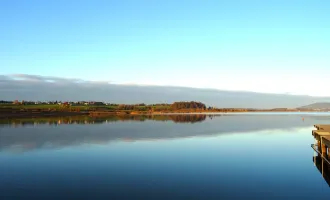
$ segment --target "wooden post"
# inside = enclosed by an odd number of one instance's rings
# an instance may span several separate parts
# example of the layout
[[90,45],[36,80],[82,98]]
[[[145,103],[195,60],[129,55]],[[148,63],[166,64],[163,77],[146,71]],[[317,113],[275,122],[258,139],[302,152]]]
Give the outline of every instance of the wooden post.
[[327,157],[327,147],[324,143],[323,141],[323,139],[324,141],[323,136],[320,136],[321,150],[322,155],[325,157]]
[[322,170],[321,171],[322,176],[324,179],[324,159],[320,159],[322,160],[321,167]]
[[320,140],[317,140],[317,147],[319,152],[322,152],[321,148],[321,144]]
[[327,149],[325,145],[323,143],[322,146],[322,154],[323,156],[327,156]]

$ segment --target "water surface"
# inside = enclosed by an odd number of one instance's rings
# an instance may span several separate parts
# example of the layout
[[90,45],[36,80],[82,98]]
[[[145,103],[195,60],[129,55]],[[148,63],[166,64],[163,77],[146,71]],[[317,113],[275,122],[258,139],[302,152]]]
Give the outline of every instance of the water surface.
[[311,132],[314,124],[330,124],[330,115],[322,113],[282,113],[274,115],[267,113],[261,114],[190,115],[156,116],[117,116],[95,119],[86,117],[0,120],[0,195],[1,199],[66,198],[113,199],[291,199],[295,198],[308,199],[330,196],[328,167],[313,150],[310,145],[314,142]]

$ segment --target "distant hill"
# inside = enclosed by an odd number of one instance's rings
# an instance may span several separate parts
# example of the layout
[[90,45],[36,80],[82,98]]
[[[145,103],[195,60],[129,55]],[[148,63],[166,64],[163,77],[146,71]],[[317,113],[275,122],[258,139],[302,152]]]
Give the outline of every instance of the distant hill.
[[315,103],[308,105],[297,108],[299,109],[330,109],[330,102],[318,102],[320,103]]

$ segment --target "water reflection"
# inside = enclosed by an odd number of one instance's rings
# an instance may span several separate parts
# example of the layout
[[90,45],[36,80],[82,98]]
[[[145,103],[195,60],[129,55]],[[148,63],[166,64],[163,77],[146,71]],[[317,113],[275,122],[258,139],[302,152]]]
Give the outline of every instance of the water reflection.
[[85,144],[106,144],[120,140],[127,142],[131,142],[141,140],[166,140],[179,138],[198,137],[207,137],[228,134],[244,134],[248,132],[253,132],[267,130],[268,134],[276,134],[278,130],[287,130],[292,134],[296,133],[295,129],[310,127],[322,120],[322,124],[326,120],[330,121],[330,117],[325,117],[321,118],[313,116],[304,116],[303,122],[300,115],[173,115],[135,116],[123,115],[121,116],[113,116],[102,118],[80,117],[72,117],[33,119],[21,119],[3,120],[0,129],[0,151],[8,150],[15,151],[25,151],[43,149],[55,149],[80,145]]
[[313,156],[313,160],[314,164],[324,179],[327,183],[330,188],[330,164],[321,157],[320,154],[318,154]]
[[[170,121],[176,123],[195,123],[202,122],[208,119],[212,120],[214,118],[222,116],[231,117],[235,117],[238,119],[242,116],[247,117],[258,118],[262,118],[269,119],[269,117],[275,118],[272,120],[276,124],[279,118],[288,117],[292,116],[291,114],[273,115],[248,114],[241,115],[231,114],[179,114],[157,115],[114,115],[103,117],[80,116],[58,117],[32,118],[20,118],[0,119],[0,127],[26,127],[31,126],[46,125],[55,126],[63,124],[99,124],[116,122],[133,121],[138,121],[142,122],[147,121],[156,121],[165,122]],[[293,115],[296,119],[300,119],[302,123],[306,120],[329,121],[330,119],[330,115],[322,116],[306,115],[308,116]]]
[[11,127],[31,126],[42,125],[51,125],[72,124],[98,124],[115,122],[122,121],[144,121],[148,120],[159,121],[172,121],[176,123],[193,123],[205,121],[207,117],[211,119],[214,117],[221,115],[204,115],[206,114],[188,115],[178,114],[176,115],[113,115],[105,117],[76,116],[74,117],[60,117],[38,118],[34,118],[12,119],[4,119],[0,120],[0,125],[11,125]]
[[[315,123],[330,123],[329,117],[304,116],[304,121],[301,115],[227,115],[211,117],[205,114],[203,117],[184,117],[184,119],[205,119],[197,123],[176,123],[167,116],[166,120],[127,120],[103,121],[108,119],[102,119],[103,123],[55,125],[40,124],[35,126],[26,125],[13,128],[9,125],[0,126],[0,195],[1,199],[14,199],[19,196],[23,199],[50,198],[65,199],[69,197],[73,199],[85,199],[92,195],[94,199],[235,199],[306,199],[330,197],[329,186],[321,179],[320,172],[329,183],[329,167],[318,157],[313,158],[318,170],[313,165],[310,159],[312,150],[309,146],[312,142],[311,131]],[[15,153],[21,150],[25,153]]]

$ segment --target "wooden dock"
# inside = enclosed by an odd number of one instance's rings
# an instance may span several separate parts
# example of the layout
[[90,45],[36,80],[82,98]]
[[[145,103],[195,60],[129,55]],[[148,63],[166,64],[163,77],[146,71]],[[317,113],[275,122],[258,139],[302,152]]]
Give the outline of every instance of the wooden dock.
[[[321,155],[328,159],[330,158],[330,149],[329,151],[330,145],[330,125],[314,125],[314,127],[318,130],[314,130],[313,129],[312,134],[316,141],[314,145],[313,145],[315,149],[317,146],[317,149]],[[328,160],[329,164],[330,164],[330,163]]]
[[313,161],[315,165],[322,175],[322,176],[330,187],[330,125],[326,125],[318,124],[313,126],[317,129],[312,131],[312,134],[315,139],[315,144],[311,145],[314,150],[318,153],[317,155],[313,157]]

